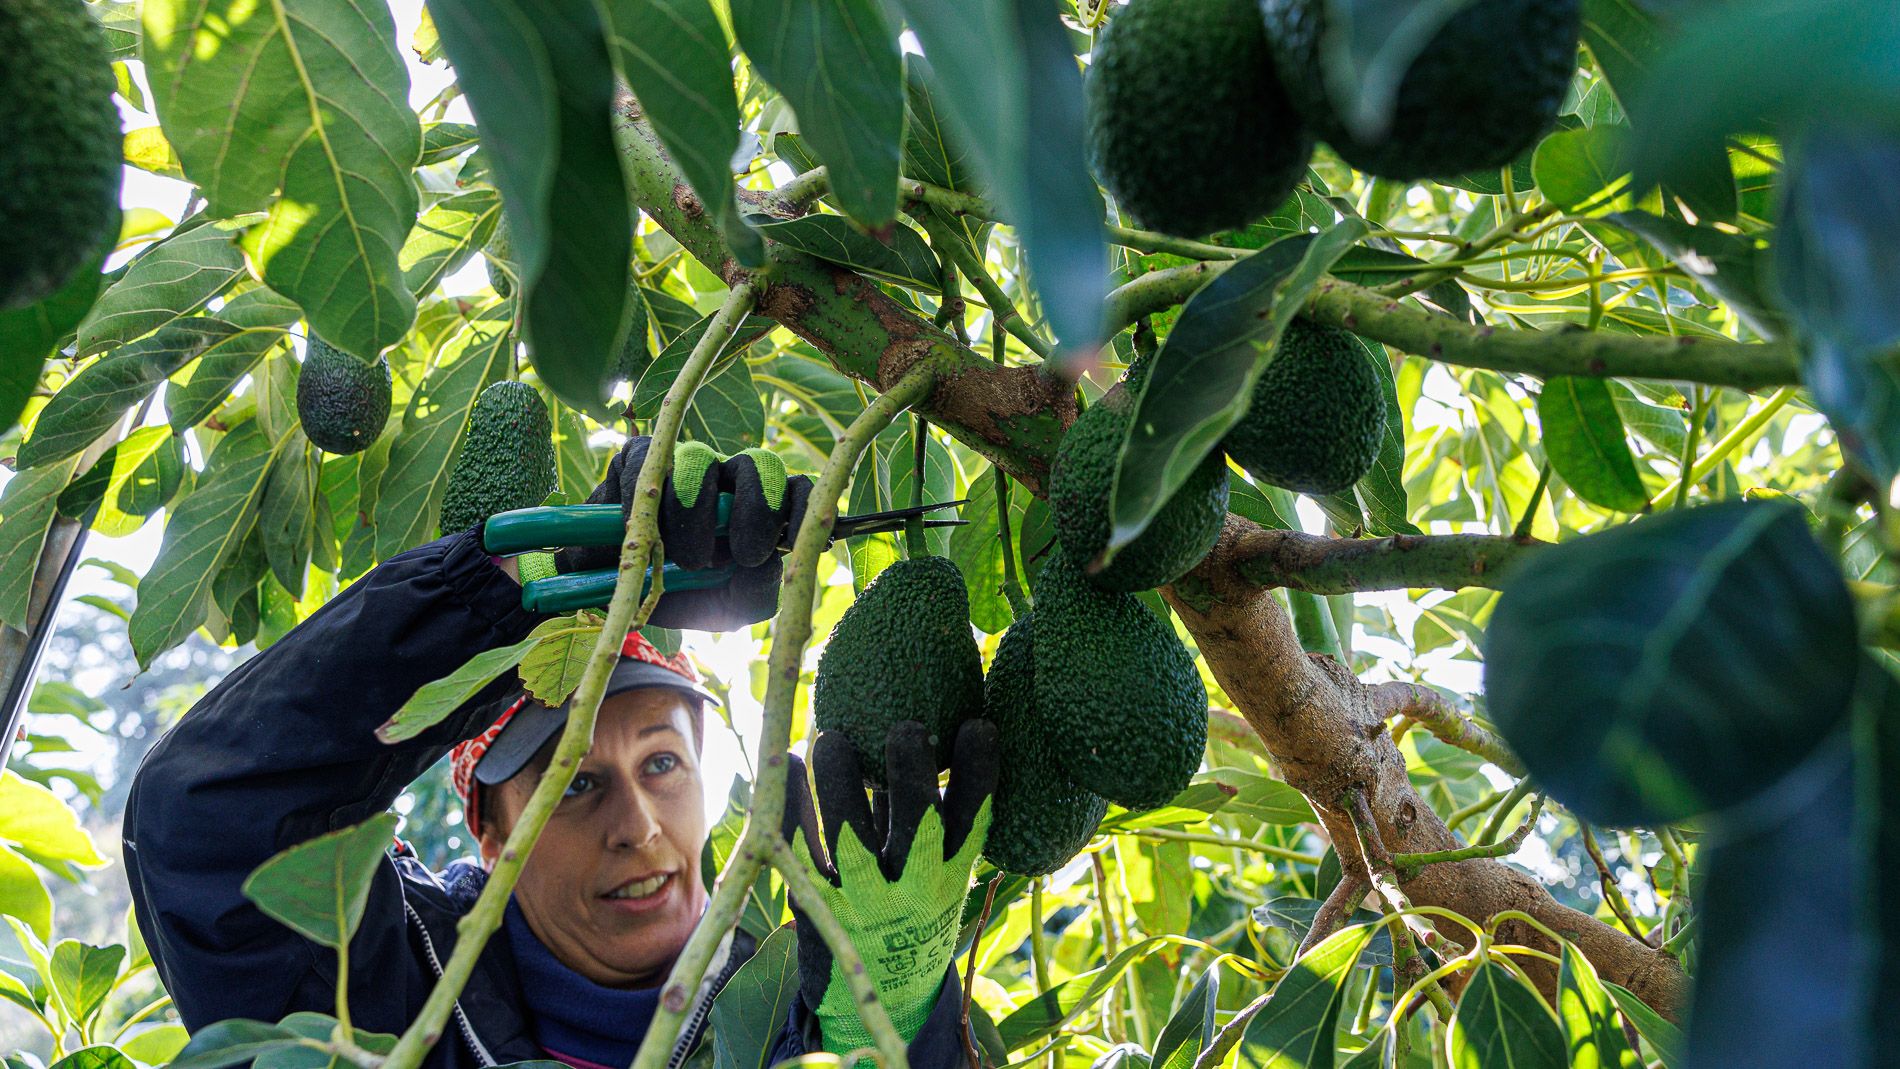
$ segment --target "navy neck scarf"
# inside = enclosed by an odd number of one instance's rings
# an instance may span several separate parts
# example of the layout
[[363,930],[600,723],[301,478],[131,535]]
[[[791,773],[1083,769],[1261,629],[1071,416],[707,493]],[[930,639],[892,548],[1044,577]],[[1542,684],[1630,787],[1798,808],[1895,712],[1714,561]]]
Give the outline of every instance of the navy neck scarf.
[[559,961],[533,933],[512,895],[506,907],[503,927],[516,960],[535,1041],[552,1057],[580,1069],[622,1069],[631,1063],[657,1009],[660,986],[647,989],[617,989],[599,985]]

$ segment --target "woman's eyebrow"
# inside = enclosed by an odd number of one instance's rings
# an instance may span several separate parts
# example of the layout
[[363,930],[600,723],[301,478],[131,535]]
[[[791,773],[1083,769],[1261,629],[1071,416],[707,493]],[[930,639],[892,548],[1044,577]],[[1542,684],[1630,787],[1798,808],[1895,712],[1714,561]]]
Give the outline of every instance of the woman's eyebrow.
[[677,735],[681,734],[676,727],[670,724],[662,723],[648,726],[642,729],[637,733],[637,737],[643,738],[656,733],[670,731]]

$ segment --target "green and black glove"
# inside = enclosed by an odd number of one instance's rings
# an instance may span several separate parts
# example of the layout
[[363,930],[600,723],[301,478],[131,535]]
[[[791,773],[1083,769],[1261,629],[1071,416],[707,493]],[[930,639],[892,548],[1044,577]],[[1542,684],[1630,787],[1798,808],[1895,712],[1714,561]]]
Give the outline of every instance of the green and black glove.
[[[662,493],[659,523],[666,559],[694,571],[732,564],[735,574],[723,587],[664,592],[649,622],[657,626],[713,631],[730,630],[770,618],[775,613],[781,580],[780,545],[794,535],[803,517],[811,488],[808,476],[788,476],[782,457],[763,449],[749,449],[725,459],[703,443],[689,442],[676,446],[672,468]],[[651,443],[649,436],[632,437],[611,460],[605,477],[585,502],[589,504],[617,504],[629,515],[639,476]],[[619,546],[570,547],[551,554],[524,554],[520,565],[524,582],[547,575],[612,569],[618,565]],[[716,534],[720,494],[732,495],[725,536]]]
[[[803,762],[793,756],[784,833],[816,880],[828,907],[847,933],[898,1032],[908,1041],[916,1036],[933,1009],[951,963],[966,897],[991,821],[990,799],[998,778],[997,728],[987,720],[970,720],[958,732],[948,788],[939,797],[935,752],[928,733],[918,721],[902,721],[893,727],[886,742],[887,791],[879,791],[875,807],[868,803],[854,746],[838,733],[822,733],[812,747],[812,777],[824,819],[823,833],[806,784]],[[796,908],[801,996],[818,1018],[826,1051],[839,1054],[871,1045],[848,984],[823,939]],[[814,853],[822,841],[825,859]]]

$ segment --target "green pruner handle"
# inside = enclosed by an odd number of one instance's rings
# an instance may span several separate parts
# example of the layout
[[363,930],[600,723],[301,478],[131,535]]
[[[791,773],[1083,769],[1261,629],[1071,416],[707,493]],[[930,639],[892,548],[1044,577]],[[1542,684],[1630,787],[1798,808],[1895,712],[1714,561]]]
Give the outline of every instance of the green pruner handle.
[[[612,546],[621,544],[626,534],[622,505],[610,504],[532,507],[500,513],[490,517],[484,524],[482,537],[485,550],[491,554],[506,555],[541,549],[555,549],[574,546]],[[721,493],[717,504],[716,535],[726,534],[733,498],[729,493]]]
[[[605,606],[611,600],[618,573],[614,568],[596,571],[567,574],[531,581],[523,585],[521,603],[525,610],[542,614],[555,614],[579,609]],[[690,571],[670,562],[663,566],[664,592],[717,588],[730,581],[736,570],[731,563],[701,570]],[[643,598],[650,587],[650,569],[647,581],[643,582],[641,594]],[[614,508],[617,520],[619,506],[609,506]]]

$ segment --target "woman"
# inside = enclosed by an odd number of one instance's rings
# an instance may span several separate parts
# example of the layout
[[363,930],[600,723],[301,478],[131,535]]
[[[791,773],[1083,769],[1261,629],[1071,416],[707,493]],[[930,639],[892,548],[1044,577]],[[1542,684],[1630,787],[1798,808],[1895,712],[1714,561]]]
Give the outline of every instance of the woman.
[[[521,608],[520,575],[602,567],[614,551],[575,549],[518,560],[490,558],[472,529],[388,559],[209,692],[147,756],[134,781],[124,821],[125,856],[140,929],[187,1028],[236,1017],[274,1022],[295,1011],[334,1013],[336,956],[260,912],[240,891],[251,870],[284,848],[373,817],[453,746],[455,778],[482,855],[432,873],[399,841],[376,876],[350,954],[351,1023],[368,1032],[401,1033],[416,1016],[454,948],[457,920],[470,910],[558,739],[566,714],[523,699],[510,672],[414,740],[385,746],[372,734],[412,693],[482,650],[520,642],[543,618]],[[553,1058],[583,1069],[628,1065],[653,1015],[663,982],[706,905],[700,860],[708,829],[698,766],[706,693],[686,664],[629,635],[601,706],[593,745],[523,870],[500,931],[483,949],[446,1034],[424,1064],[445,1069]],[[797,759],[787,818],[804,826],[795,843],[811,865],[919,1069],[961,1064],[960,989],[949,965],[964,895],[986,830],[996,765],[994,730],[977,720],[959,736],[950,789],[939,799],[930,742],[915,724],[891,733],[888,797],[874,818],[850,746],[825,736],[814,745],[813,769],[826,820],[822,833]],[[729,561],[738,567],[727,587],[664,595],[653,617],[661,625],[723,630],[770,617],[777,602],[779,544],[800,519],[809,484],[762,450],[723,460],[698,447],[682,449],[661,502],[667,557],[693,568]],[[810,925],[799,925],[800,992],[776,1041],[774,1059],[869,1044],[842,976]],[[726,939],[693,1000],[671,1066],[698,1044],[712,998],[754,948],[738,933]],[[589,501],[628,503],[648,441],[628,442]],[[721,492],[734,495],[727,538],[715,538],[710,514]]]

